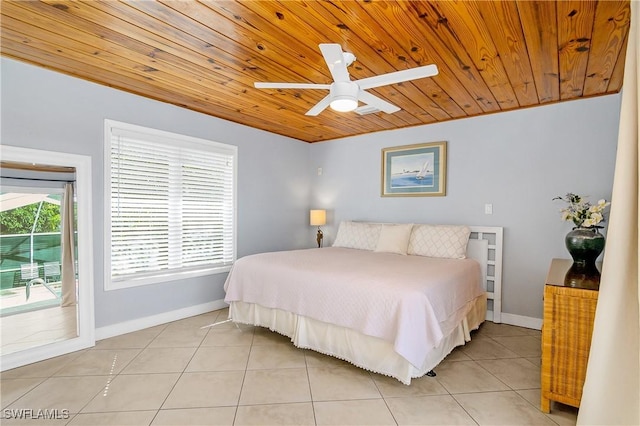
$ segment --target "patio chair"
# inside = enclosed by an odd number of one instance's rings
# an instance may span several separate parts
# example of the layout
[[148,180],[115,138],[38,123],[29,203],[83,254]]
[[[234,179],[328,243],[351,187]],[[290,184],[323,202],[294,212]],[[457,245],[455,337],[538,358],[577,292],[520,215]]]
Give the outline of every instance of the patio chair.
[[28,264],[21,264],[21,279],[24,280],[29,280],[34,279],[39,277],[39,264],[37,263],[30,263]]
[[57,277],[56,281],[59,281],[61,273],[60,268],[60,263],[56,261],[57,262],[44,262],[44,279],[46,283],[50,282],[53,277]]

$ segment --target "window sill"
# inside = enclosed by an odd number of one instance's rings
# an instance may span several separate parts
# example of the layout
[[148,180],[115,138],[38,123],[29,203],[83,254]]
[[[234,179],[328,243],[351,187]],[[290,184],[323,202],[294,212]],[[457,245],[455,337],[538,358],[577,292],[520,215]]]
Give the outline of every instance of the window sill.
[[167,272],[151,275],[145,274],[144,276],[134,277],[132,276],[120,278],[113,280],[107,279],[105,282],[104,290],[107,291],[138,287],[142,286],[174,281],[204,276],[228,273],[231,269],[231,265],[225,265],[227,266],[211,267],[202,269],[183,271]]

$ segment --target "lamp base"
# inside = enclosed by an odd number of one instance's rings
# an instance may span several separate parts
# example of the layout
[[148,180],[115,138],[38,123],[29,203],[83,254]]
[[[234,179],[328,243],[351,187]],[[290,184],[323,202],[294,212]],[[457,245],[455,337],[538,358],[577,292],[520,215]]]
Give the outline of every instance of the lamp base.
[[322,247],[323,239],[323,233],[320,228],[318,228],[317,237],[318,248],[320,248]]

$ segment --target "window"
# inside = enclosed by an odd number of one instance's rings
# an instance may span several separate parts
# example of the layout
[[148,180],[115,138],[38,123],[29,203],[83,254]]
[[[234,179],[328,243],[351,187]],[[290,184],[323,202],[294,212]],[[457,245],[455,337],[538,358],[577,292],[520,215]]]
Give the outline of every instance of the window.
[[107,259],[105,289],[115,289],[228,271],[235,258],[235,194],[237,147],[107,120],[105,124],[105,181],[107,186],[105,197],[107,230],[106,247]]

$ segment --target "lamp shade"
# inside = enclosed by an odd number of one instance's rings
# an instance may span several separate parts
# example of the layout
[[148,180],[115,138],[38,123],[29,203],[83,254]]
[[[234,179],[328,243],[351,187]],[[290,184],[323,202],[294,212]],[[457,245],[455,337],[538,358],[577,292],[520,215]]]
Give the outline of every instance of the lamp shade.
[[313,226],[321,226],[326,224],[326,210],[310,210],[310,225]]

